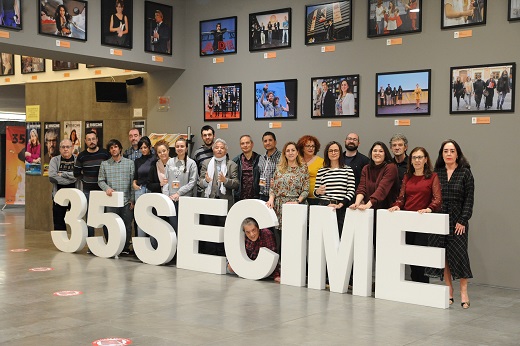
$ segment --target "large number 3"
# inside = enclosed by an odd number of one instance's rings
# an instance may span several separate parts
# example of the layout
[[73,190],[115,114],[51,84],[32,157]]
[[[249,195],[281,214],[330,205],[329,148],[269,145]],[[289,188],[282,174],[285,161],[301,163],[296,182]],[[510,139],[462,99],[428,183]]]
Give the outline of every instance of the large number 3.
[[76,252],[82,250],[86,243],[87,231],[87,226],[83,218],[87,209],[87,201],[85,195],[80,190],[74,189],[60,189],[55,195],[54,202],[62,206],[68,206],[69,202],[71,203],[71,208],[66,214],[65,221],[70,227],[71,231],[71,235],[70,239],[68,238],[67,231],[58,231],[54,230],[50,233],[54,244],[58,249],[64,252]]

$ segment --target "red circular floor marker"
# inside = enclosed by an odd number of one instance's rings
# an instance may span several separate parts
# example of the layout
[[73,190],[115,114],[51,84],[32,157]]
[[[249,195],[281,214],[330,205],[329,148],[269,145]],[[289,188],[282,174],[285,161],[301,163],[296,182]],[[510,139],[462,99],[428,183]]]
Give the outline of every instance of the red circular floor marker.
[[114,346],[129,345],[133,343],[130,339],[122,338],[103,338],[105,339],[100,339],[92,342],[92,346]]
[[14,252],[17,253],[22,252],[26,252],[30,250],[28,249],[11,249],[10,252]]
[[73,296],[80,295],[84,293],[80,291],[56,291],[58,292],[54,292],[53,295],[62,297]]
[[36,267],[34,268],[30,268],[29,271],[36,272],[41,272],[50,271],[54,270],[54,268],[46,267]]

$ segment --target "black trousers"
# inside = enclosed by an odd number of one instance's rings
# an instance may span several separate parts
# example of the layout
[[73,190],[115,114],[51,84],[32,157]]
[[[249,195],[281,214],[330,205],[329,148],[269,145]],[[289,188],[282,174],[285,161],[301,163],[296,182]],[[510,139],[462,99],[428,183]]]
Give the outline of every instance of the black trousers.
[[[411,232],[406,232],[406,244],[413,245],[428,246],[428,234]],[[425,267],[419,266],[411,265],[411,277],[412,281],[417,282],[429,283],[429,278],[424,275],[425,271]]]
[[53,203],[53,220],[54,230],[66,230],[66,224],[64,219],[66,213],[69,209],[69,207],[64,207],[54,202]]

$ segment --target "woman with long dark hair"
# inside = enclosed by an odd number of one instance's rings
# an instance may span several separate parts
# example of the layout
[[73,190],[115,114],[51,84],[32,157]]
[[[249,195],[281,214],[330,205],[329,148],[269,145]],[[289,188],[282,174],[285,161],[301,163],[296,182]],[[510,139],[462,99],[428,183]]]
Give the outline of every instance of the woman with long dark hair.
[[72,37],[71,25],[72,27],[72,17],[67,11],[64,5],[59,5],[56,10],[55,16],[54,17],[57,31],[56,35],[61,36]]
[[450,304],[453,303],[453,285],[452,280],[460,279],[461,306],[465,309],[470,308],[470,303],[467,288],[468,279],[473,277],[470,266],[468,251],[468,242],[469,220],[472,216],[474,199],[474,179],[471,172],[469,163],[464,156],[458,143],[451,139],[442,143],[435,166],[435,171],[438,175],[441,185],[442,205],[441,212],[449,215],[449,235],[444,236],[438,235],[429,235],[429,246],[446,247],[446,260],[444,269],[432,268],[426,268],[426,276],[443,278],[449,287]]

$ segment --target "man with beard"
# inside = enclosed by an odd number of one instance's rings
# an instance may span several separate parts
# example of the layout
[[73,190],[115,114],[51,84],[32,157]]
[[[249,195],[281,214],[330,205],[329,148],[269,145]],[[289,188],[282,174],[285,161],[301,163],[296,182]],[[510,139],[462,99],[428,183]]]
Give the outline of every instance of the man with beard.
[[57,149],[58,131],[54,128],[52,128],[47,130],[45,134],[45,138],[46,152],[44,156],[44,161],[45,163],[49,163],[51,159],[59,153]]
[[[213,157],[213,151],[212,146],[214,142],[214,135],[215,131],[210,125],[206,125],[201,128],[201,137],[203,141],[203,145],[196,150],[194,154],[193,158],[196,163],[198,169],[199,177],[202,164],[204,161]],[[203,191],[203,189],[199,187],[198,190],[198,196],[200,197]]]
[[130,129],[130,130],[128,135],[131,146],[127,149],[125,151],[123,155],[123,157],[124,157],[133,161],[142,156],[142,154],[139,149],[138,147],[138,143],[141,138],[141,135],[139,129],[135,128]]
[[363,167],[369,163],[369,158],[357,151],[360,143],[359,136],[355,133],[349,133],[346,138],[345,142],[345,146],[346,150],[345,153],[345,164],[351,167],[354,173],[355,177],[355,188],[356,190],[360,182],[361,172]]
[[389,142],[390,148],[394,155],[394,159],[393,160],[396,165],[398,170],[399,184],[399,189],[401,188],[401,184],[408,167],[408,156],[406,153],[408,146],[408,139],[402,134],[398,133],[393,135]]
[[[74,166],[74,176],[81,179],[83,186],[83,191],[87,199],[87,204],[89,200],[90,191],[102,191],[98,184],[98,176],[100,167],[102,162],[110,158],[110,155],[107,150],[98,147],[98,140],[96,132],[91,131],[85,134],[85,145],[86,149],[80,153],[79,153]],[[88,225],[88,236],[92,238],[95,234],[94,228]]]
[[269,200],[269,193],[271,182],[273,178],[282,153],[277,149],[276,144],[276,135],[272,132],[268,131],[263,134],[262,138],[263,146],[266,151],[265,155],[262,155],[259,159],[258,167],[260,175],[259,180],[259,199],[260,199],[266,202]]

